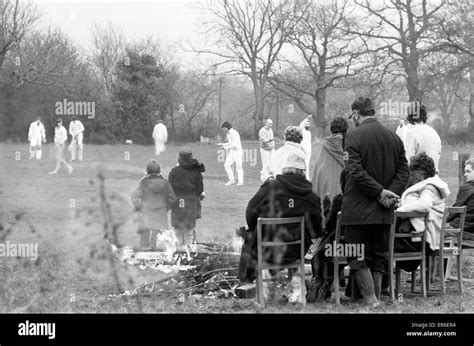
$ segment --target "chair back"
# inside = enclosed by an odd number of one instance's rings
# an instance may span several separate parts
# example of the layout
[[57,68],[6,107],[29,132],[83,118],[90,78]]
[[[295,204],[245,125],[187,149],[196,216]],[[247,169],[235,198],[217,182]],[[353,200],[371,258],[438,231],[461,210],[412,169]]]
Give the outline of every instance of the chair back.
[[[304,263],[305,252],[304,247],[305,221],[303,216],[301,217],[273,218],[258,218],[257,223],[257,247],[258,265],[260,268],[263,264],[263,247],[273,247],[282,246],[293,245],[300,244],[300,258],[302,258]],[[287,225],[289,224],[299,224],[300,231],[300,235],[299,240],[289,241],[263,241],[263,225]]]
[[[466,206],[461,207],[446,207],[443,216],[442,224],[440,232],[440,241],[439,254],[441,257],[446,247],[446,245],[450,247],[451,251],[455,246],[459,251],[462,246],[462,240],[466,214],[467,210]],[[447,221],[449,215],[459,215],[460,220],[459,223],[459,227],[452,227]],[[456,240],[456,245],[454,245],[453,240]]]

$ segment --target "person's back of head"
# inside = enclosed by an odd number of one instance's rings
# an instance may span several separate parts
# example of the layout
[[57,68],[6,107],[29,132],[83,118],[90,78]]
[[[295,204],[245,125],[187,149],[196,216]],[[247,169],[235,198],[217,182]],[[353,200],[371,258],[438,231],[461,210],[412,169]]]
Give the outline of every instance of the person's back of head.
[[422,123],[425,124],[427,120],[427,116],[426,107],[419,101],[413,101],[415,102],[410,102],[408,107],[407,108],[407,121],[411,124],[418,124]]
[[179,152],[179,154],[178,161],[180,165],[183,164],[191,162],[193,160],[192,151],[190,148],[185,148]]
[[436,166],[435,168],[434,160],[430,157],[424,152],[422,152],[410,158],[409,168],[410,170],[410,175],[405,188],[407,188],[419,182],[427,179],[436,175]]
[[330,130],[332,134],[337,134],[339,133],[344,134],[347,132],[348,128],[349,127],[347,122],[343,117],[337,116],[333,118],[330,124]]
[[147,165],[146,168],[147,175],[148,174],[160,174],[161,172],[161,168],[159,162],[155,160],[150,160]]
[[221,128],[227,128],[229,131],[232,127],[232,125],[227,121],[226,121],[223,123],[222,124]]
[[352,111],[356,111],[362,116],[373,116],[375,115],[375,111],[373,103],[370,99],[370,98],[359,97],[352,103],[351,108]]
[[289,126],[285,129],[284,134],[284,139],[287,141],[297,143],[301,143],[303,136],[302,132],[300,128],[296,126]]

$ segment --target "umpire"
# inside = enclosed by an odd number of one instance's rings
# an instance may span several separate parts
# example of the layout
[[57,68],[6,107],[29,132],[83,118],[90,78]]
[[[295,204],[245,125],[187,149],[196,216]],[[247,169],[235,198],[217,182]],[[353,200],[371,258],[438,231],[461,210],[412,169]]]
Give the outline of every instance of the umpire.
[[353,277],[356,281],[366,305],[374,308],[379,305],[382,275],[385,271],[388,251],[388,236],[390,225],[393,221],[393,208],[398,201],[409,176],[409,171],[404,148],[400,139],[396,134],[385,127],[376,119],[373,103],[370,99],[360,97],[353,102],[351,106],[352,112],[350,118],[354,121],[356,128],[347,133],[344,145],[347,173],[344,189],[345,193],[342,205],[341,225],[345,227],[345,243],[364,245],[364,257],[354,257],[350,254],[346,254]]

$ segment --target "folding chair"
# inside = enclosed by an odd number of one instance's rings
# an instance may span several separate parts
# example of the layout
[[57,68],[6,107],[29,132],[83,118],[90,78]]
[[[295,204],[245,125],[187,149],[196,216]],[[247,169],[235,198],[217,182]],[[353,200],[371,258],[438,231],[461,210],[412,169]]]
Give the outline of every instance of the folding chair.
[[[301,293],[303,301],[303,305],[306,305],[305,294],[305,280],[304,276],[305,270],[305,260],[304,237],[305,233],[304,226],[304,217],[289,217],[287,218],[258,218],[257,227],[257,298],[258,302],[263,308],[265,307],[263,291],[263,281],[269,281],[273,279],[263,279],[263,270],[284,269],[288,269],[289,271],[289,276],[291,277],[290,269],[295,268],[300,269],[301,285]],[[293,245],[300,244],[300,259],[290,264],[272,264],[264,262],[263,253],[263,247],[272,247]],[[262,225],[287,225],[290,224],[300,224],[300,239],[298,240],[285,242],[283,241],[263,241],[262,230]]]
[[[457,272],[457,276],[459,292],[463,292],[461,263],[462,259],[462,239],[467,207],[463,206],[464,207],[449,207],[445,208],[440,235],[439,250],[432,255],[433,260],[437,258],[438,260],[438,268],[440,279],[441,293],[446,295],[445,278],[449,277],[452,264],[451,263],[452,257],[456,256]],[[453,228],[447,223],[447,219],[450,214],[459,214],[460,218],[459,228]],[[446,274],[444,268],[444,259],[447,259]]]
[[[390,228],[389,249],[389,259],[388,263],[389,271],[389,285],[392,300],[395,300],[395,293],[397,296],[400,291],[400,274],[401,268],[397,262],[412,260],[421,260],[421,292],[424,299],[427,295],[426,291],[426,253],[425,240],[426,236],[425,232],[428,213],[400,212],[395,210],[394,217],[394,221]],[[396,232],[397,219],[401,219],[412,218],[415,217],[423,217],[425,220],[425,229],[423,232],[413,233],[400,233]],[[396,238],[412,238],[415,237],[421,237],[421,251],[413,252],[401,253],[393,251]],[[414,292],[415,288],[416,270],[415,269],[412,273],[411,291]],[[396,276],[396,280],[395,291],[393,287],[393,278],[394,266],[395,264]]]

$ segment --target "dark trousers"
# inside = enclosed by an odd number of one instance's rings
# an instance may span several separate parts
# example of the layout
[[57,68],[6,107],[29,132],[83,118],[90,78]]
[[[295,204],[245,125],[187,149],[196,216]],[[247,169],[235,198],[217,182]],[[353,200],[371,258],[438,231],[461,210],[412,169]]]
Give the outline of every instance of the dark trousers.
[[390,225],[382,224],[373,224],[371,225],[349,225],[345,226],[345,243],[360,245],[364,245],[364,257],[361,261],[356,257],[347,257],[349,265],[352,271],[356,271],[364,269],[369,269],[372,271],[385,272],[388,258],[388,246]]

